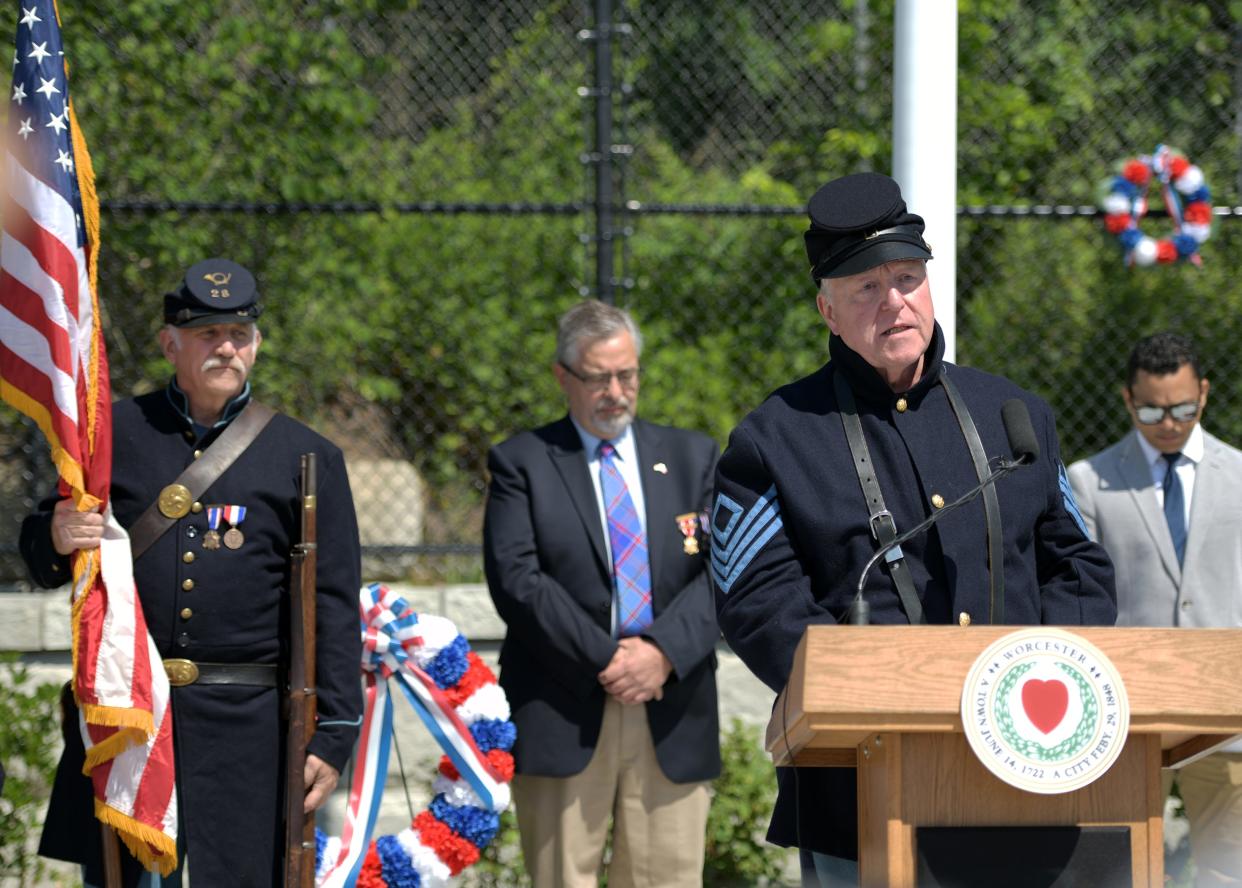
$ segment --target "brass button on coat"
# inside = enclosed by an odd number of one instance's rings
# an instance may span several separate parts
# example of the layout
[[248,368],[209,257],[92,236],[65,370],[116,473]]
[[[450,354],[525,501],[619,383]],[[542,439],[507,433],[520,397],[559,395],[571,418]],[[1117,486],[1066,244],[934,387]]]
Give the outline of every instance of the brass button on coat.
[[187,563],[191,563],[195,560],[195,556],[193,552],[188,551],[183,554],[182,558],[183,562]]
[[939,509],[943,508],[945,504],[944,498],[939,494],[933,494],[931,498],[931,503],[935,509]]
[[190,511],[196,514],[201,513],[203,509],[202,503],[196,501],[190,506]]
[[195,585],[194,581],[191,579],[187,579],[183,581],[182,586],[183,590],[190,591],[194,589]]
[[178,484],[170,484],[161,490],[157,501],[160,512],[167,518],[180,519],[189,513],[191,507],[190,503],[191,497],[190,491],[185,486]]
[[189,620],[193,616],[193,612],[191,608],[187,607],[181,610],[180,615],[183,620]]
[[897,400],[895,405],[896,409],[899,413],[904,413],[908,408],[908,404],[907,400],[903,396]]
[[969,626],[971,622],[971,618],[969,614],[963,611],[959,614],[958,619],[959,625],[963,627]]
[[197,459],[201,457],[202,455],[203,450],[198,450],[196,449],[193,454],[194,458]]

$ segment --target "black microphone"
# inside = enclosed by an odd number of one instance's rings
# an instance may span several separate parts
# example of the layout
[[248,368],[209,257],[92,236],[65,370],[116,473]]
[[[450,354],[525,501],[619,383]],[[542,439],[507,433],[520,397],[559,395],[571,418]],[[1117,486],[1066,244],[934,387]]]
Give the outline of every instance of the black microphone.
[[1001,410],[1002,420],[1013,457],[1020,464],[1031,464],[1039,458],[1040,452],[1039,443],[1034,431],[1028,410],[1024,402],[1015,398],[1004,402]]
[[863,593],[866,577],[879,560],[900,547],[903,543],[925,531],[943,517],[975,498],[989,485],[994,484],[1017,469],[1038,460],[1040,449],[1025,403],[1017,398],[1008,400],[1002,405],[1001,416],[1013,459],[998,458],[997,468],[981,481],[954,501],[935,511],[921,522],[877,550],[865,565],[858,581],[855,597],[848,612],[851,625],[868,625],[870,606]]

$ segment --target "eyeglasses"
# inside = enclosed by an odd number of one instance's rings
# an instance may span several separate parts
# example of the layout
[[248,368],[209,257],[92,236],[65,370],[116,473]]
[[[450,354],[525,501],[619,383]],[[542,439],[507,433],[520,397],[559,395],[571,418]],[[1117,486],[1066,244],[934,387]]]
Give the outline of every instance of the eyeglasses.
[[1134,409],[1138,422],[1145,425],[1156,425],[1161,423],[1166,416],[1170,416],[1175,422],[1187,422],[1194,419],[1199,411],[1199,403],[1195,401],[1189,401],[1165,407],[1153,405],[1136,405]]
[[558,361],[559,365],[567,372],[582,383],[590,390],[596,392],[601,392],[608,389],[614,376],[623,389],[632,389],[638,384],[640,373],[640,367],[627,368],[620,371],[584,374],[577,371],[563,362]]

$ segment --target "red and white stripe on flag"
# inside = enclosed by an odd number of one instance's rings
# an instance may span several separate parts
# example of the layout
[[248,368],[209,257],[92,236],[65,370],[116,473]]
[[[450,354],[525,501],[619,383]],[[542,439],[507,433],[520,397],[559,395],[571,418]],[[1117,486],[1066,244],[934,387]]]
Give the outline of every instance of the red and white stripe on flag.
[[96,816],[115,827],[132,852],[150,868],[166,874],[176,868],[176,808],[169,686],[137,598],[128,536],[113,517],[107,501],[111,470],[111,394],[95,284],[100,214],[90,159],[72,109],[58,18],[53,0],[22,0],[17,6],[13,88],[5,131],[5,183],[0,242],[0,397],[36,422],[48,440],[63,496],[71,497],[79,510],[102,509],[106,520],[102,547],[75,553],[73,561],[73,641],[74,687],[87,754],[86,770],[94,783]]

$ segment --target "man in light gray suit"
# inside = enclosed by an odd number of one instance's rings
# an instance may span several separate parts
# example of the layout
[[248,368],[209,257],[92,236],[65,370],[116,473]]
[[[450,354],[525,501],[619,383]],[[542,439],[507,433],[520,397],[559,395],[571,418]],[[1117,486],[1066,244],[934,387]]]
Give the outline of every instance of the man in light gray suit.
[[[1206,432],[1200,424],[1210,388],[1189,338],[1159,332],[1138,342],[1130,356],[1122,395],[1135,429],[1109,448],[1068,468],[1069,480],[1087,528],[1113,559],[1117,580],[1118,626],[1242,627],[1242,453]],[[1191,847],[1200,886],[1242,885],[1242,744],[1237,743],[1177,771],[1177,780],[1189,820]]]

